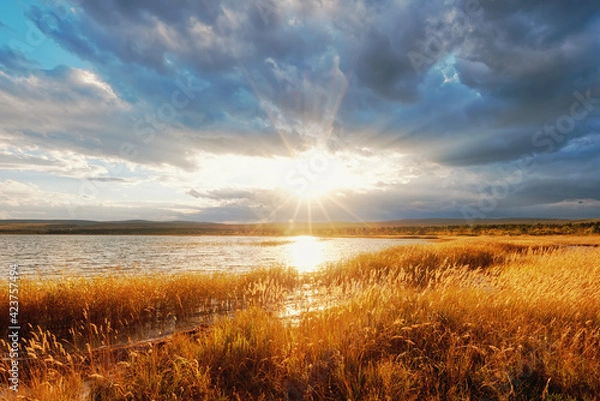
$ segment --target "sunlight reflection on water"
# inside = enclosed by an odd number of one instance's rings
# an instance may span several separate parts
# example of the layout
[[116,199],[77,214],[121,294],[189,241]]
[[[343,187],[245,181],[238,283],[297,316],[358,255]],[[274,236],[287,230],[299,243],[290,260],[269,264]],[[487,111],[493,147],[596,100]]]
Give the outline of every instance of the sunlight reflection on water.
[[297,268],[299,272],[308,272],[313,271],[318,267],[325,262],[324,253],[324,243],[317,238],[310,236],[300,236],[295,237],[295,241],[288,245],[289,251],[289,255],[292,265]]
[[329,262],[333,262],[365,252],[374,252],[391,246],[429,242],[424,240],[369,238],[321,238],[309,236],[287,237],[230,236],[142,236],[120,235],[0,235],[0,264],[6,266],[15,263],[19,264],[21,274],[47,276],[86,276],[117,272],[121,274],[135,274],[155,272],[177,273],[187,271],[212,272],[216,271],[241,273],[275,264],[293,267],[302,272],[314,271]]

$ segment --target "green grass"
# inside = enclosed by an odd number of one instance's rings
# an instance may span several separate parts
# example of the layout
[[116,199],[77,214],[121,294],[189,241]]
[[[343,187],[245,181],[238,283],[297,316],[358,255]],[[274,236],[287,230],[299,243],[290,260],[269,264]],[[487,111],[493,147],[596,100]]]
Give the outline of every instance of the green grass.
[[[47,314],[40,327],[29,333],[23,345],[30,359],[23,366],[22,395],[28,399],[53,400],[259,400],[597,400],[600,393],[600,248],[567,246],[580,242],[595,243],[588,238],[558,238],[546,239],[470,239],[434,244],[395,248],[338,263],[308,277],[280,267],[242,277],[226,276],[171,278],[147,276],[134,280],[114,277],[90,279],[69,287],[58,283],[27,283],[38,295],[28,302],[42,309],[51,295],[61,294],[65,316]],[[75,348],[51,331],[85,319],[74,297],[86,296],[93,301],[95,337],[109,336],[106,327],[117,327],[122,313],[111,310],[120,296],[120,304],[130,304],[138,325],[146,322],[145,307],[158,304],[184,321],[205,299],[246,300],[232,306],[232,314],[218,316],[213,324],[194,333],[178,334],[166,340],[113,352],[98,353],[85,344],[84,334]],[[280,311],[294,291],[335,297],[336,303],[325,309],[309,304],[298,320],[282,319]],[[7,365],[4,360],[0,372],[5,381]],[[171,301],[176,294],[182,303]]]

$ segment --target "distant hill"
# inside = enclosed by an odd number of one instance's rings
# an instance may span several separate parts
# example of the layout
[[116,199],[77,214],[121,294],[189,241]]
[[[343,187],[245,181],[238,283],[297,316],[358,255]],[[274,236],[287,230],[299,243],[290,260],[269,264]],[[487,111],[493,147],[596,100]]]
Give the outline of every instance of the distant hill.
[[102,222],[83,220],[0,220],[0,234],[130,234],[134,235],[153,234],[211,234],[228,233],[236,228],[217,223],[177,221],[171,222],[157,222],[141,220],[117,221]]
[[543,219],[516,219],[481,220],[472,225],[461,219],[411,219],[391,221],[369,222],[320,222],[310,224],[306,222],[283,223],[231,224],[183,221],[159,222],[140,220],[118,221],[60,220],[0,220],[0,234],[55,234],[102,235],[284,235],[311,234],[327,236],[362,236],[366,235],[387,236],[434,235],[490,235],[507,234],[511,235],[530,234],[538,235],[557,234],[593,234],[600,233],[600,222],[596,220],[580,220],[576,221]]

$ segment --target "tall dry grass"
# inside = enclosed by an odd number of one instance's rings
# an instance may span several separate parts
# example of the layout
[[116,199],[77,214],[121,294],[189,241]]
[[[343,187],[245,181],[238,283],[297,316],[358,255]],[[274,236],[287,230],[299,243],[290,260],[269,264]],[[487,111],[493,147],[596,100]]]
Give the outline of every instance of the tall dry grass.
[[[52,279],[36,277],[22,277],[19,281],[19,320],[23,326],[21,334],[27,336],[30,330],[49,331],[57,337],[77,342],[92,342],[95,346],[107,341],[109,337],[115,340],[128,336],[153,332],[191,320],[196,321],[219,314],[226,314],[234,310],[257,304],[266,307],[279,304],[286,298],[286,294],[296,287],[299,276],[295,270],[283,267],[261,268],[243,275],[221,273],[209,274],[198,273],[129,275],[111,274],[101,276]],[[0,327],[9,327],[9,314],[0,314]],[[2,286],[3,299],[8,299],[7,286]],[[100,338],[100,343],[94,340]]]
[[[313,276],[298,280],[296,275],[279,271],[282,277],[273,280],[268,273],[258,281],[247,278],[246,284],[235,284],[256,295],[254,305],[229,316],[218,317],[212,326],[193,333],[175,335],[167,341],[131,348],[121,355],[99,358],[89,349],[68,350],[60,339],[41,329],[32,333],[24,345],[29,356],[28,375],[22,387],[22,395],[38,400],[81,399],[108,400],[512,400],[597,400],[600,393],[600,248],[563,246],[559,238],[546,241],[472,239],[438,244],[396,248],[373,254],[367,254],[329,267]],[[285,296],[278,288],[299,288],[302,282],[312,284],[315,292],[340,296],[334,307],[306,311],[295,324],[282,319],[270,302]]]

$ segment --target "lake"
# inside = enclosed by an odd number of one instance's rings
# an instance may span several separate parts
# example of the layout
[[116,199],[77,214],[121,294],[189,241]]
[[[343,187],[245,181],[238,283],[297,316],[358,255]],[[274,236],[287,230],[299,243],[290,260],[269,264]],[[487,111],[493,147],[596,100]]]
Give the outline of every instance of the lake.
[[319,238],[308,236],[286,237],[234,236],[137,236],[115,235],[0,235],[0,264],[7,269],[12,264],[18,264],[21,275],[64,276],[94,275],[115,272],[131,273],[196,271],[205,272],[246,272],[257,267],[278,264],[295,267],[301,272],[313,271],[327,263],[354,256],[360,253],[377,251],[391,246],[424,243],[429,241],[417,239],[345,238]]

